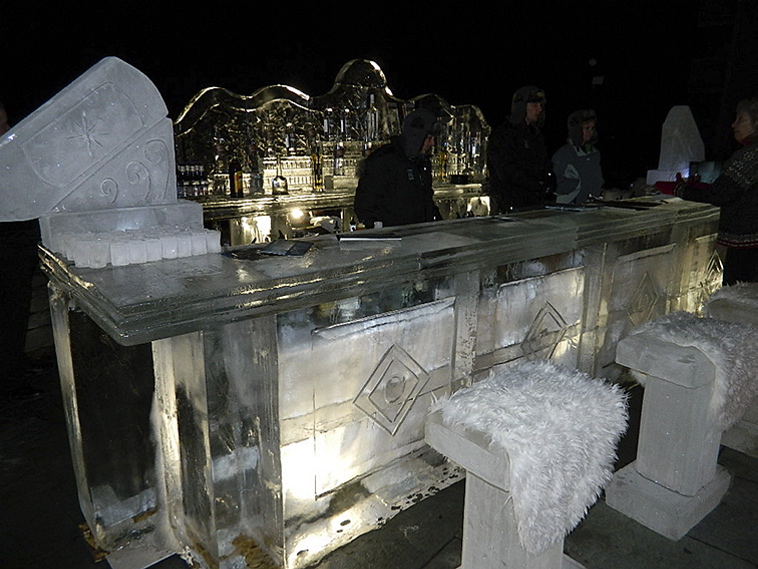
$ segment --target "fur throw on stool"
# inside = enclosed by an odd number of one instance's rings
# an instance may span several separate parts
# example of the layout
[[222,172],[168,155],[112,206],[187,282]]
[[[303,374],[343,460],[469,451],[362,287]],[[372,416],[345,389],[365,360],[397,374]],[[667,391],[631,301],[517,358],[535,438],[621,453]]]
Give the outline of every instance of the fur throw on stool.
[[[701,318],[686,312],[675,312],[643,324],[634,329],[630,334],[649,333],[662,340],[681,346],[691,346],[702,352],[716,367],[714,391],[710,406],[711,412],[716,414],[718,424],[722,431],[727,430],[740,420],[758,393],[758,326],[749,324],[740,324],[709,318]],[[638,377],[639,382],[644,385],[645,377]]]
[[[705,304],[704,309],[704,316],[736,322],[758,325],[758,283],[746,282],[722,287],[712,294]],[[726,308],[729,317],[723,318],[718,314],[723,314]]]
[[443,424],[451,428],[480,431],[488,437],[491,449],[498,447],[507,453],[510,465],[510,489],[520,541],[525,550],[536,555],[567,535],[581,520],[611,479],[618,440],[626,429],[628,417],[625,393],[621,388],[577,371],[557,366],[544,360],[498,369],[487,378],[436,403],[432,410],[441,410]]

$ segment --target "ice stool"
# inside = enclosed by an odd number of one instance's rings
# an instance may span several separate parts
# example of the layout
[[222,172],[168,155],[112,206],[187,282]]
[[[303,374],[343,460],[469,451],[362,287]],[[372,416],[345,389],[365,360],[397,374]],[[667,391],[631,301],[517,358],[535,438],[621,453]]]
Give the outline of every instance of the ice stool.
[[677,312],[639,326],[617,344],[616,362],[627,367],[644,387],[644,392],[636,460],[617,472],[606,490],[606,504],[669,539],[678,540],[716,506],[728,489],[731,479],[729,473],[717,463],[721,434],[741,417],[758,388],[758,350],[756,344],[758,328],[707,318],[700,318],[686,312]]
[[545,361],[538,361],[503,368],[471,386],[462,389],[433,406],[426,422],[426,441],[435,449],[467,470],[461,569],[537,569],[582,568],[580,564],[563,555],[563,539],[581,520],[612,476],[617,443],[627,424],[626,396],[619,387]]
[[[758,283],[739,283],[734,285],[723,287],[714,293],[707,301],[704,307],[704,314],[709,317],[734,323],[758,326]],[[722,434],[721,444],[728,447],[754,457],[758,457],[758,397],[755,397],[740,421]]]

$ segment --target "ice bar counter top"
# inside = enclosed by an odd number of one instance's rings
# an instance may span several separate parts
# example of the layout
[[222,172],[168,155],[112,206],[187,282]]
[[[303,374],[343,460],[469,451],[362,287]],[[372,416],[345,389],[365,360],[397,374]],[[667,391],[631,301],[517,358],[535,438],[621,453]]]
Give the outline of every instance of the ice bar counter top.
[[485,375],[491,367],[541,357],[599,375],[615,378],[614,345],[633,326],[674,309],[694,310],[721,277],[714,249],[717,209],[676,200],[639,209],[609,207],[585,212],[540,211],[505,217],[476,218],[364,232],[366,240],[341,240],[332,235],[308,239],[312,246],[301,256],[265,256],[261,246],[235,248],[219,253],[104,269],[79,269],[46,250],[41,255],[50,277],[57,346],[83,510],[101,544],[112,549],[143,547],[186,552],[208,566],[235,567],[253,542],[283,568],[305,567],[356,536],[377,527],[396,512],[459,479],[461,472],[424,444],[424,421],[431,402]]
[[[82,512],[95,540],[114,569],[142,569],[175,552],[203,569],[246,567],[262,554],[284,569],[304,568],[357,536],[378,527],[397,512],[459,480],[464,473],[424,443],[424,424],[432,402],[487,376],[494,367],[541,358],[614,380],[621,372],[614,363],[615,345],[633,327],[672,310],[695,311],[721,281],[721,264],[714,247],[719,210],[702,204],[650,198],[576,211],[547,209],[508,216],[486,216],[222,248],[218,233],[203,227],[203,207],[176,197],[173,127],[159,92],[144,75],[116,58],[106,58],[0,139],[0,168],[4,173],[6,199],[0,201],[0,220],[41,219],[40,261],[49,277],[50,305],[67,425]],[[275,107],[285,117],[290,103]]]

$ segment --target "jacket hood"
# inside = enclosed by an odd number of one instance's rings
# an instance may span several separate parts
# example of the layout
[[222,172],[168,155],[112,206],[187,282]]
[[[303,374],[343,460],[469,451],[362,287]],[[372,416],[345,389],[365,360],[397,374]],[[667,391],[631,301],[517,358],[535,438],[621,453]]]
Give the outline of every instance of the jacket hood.
[[404,120],[401,135],[403,149],[408,157],[412,159],[419,155],[424,141],[428,135],[434,133],[436,122],[436,117],[434,113],[427,109],[417,109],[410,113]]
[[[575,146],[579,147],[583,146],[583,139],[582,124],[591,121],[597,122],[597,117],[593,109],[584,109],[573,112],[569,115],[567,120],[568,134],[569,141]],[[592,144],[596,144],[598,137],[596,131],[589,143]]]
[[524,122],[526,117],[526,105],[530,102],[539,102],[543,104],[543,111],[537,124],[539,126],[544,125],[545,115],[544,107],[546,103],[546,98],[543,90],[533,85],[529,85],[520,88],[514,94],[512,98],[511,109],[509,120],[512,124],[519,124]]

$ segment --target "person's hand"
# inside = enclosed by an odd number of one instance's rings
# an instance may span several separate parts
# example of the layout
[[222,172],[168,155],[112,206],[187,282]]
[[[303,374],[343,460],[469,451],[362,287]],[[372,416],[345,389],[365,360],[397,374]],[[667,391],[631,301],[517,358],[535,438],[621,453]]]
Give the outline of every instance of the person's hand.
[[700,181],[700,175],[698,174],[691,176],[686,179],[682,177],[680,173],[676,173],[676,179],[673,194],[677,197],[683,197],[685,193],[688,188],[692,187]]

